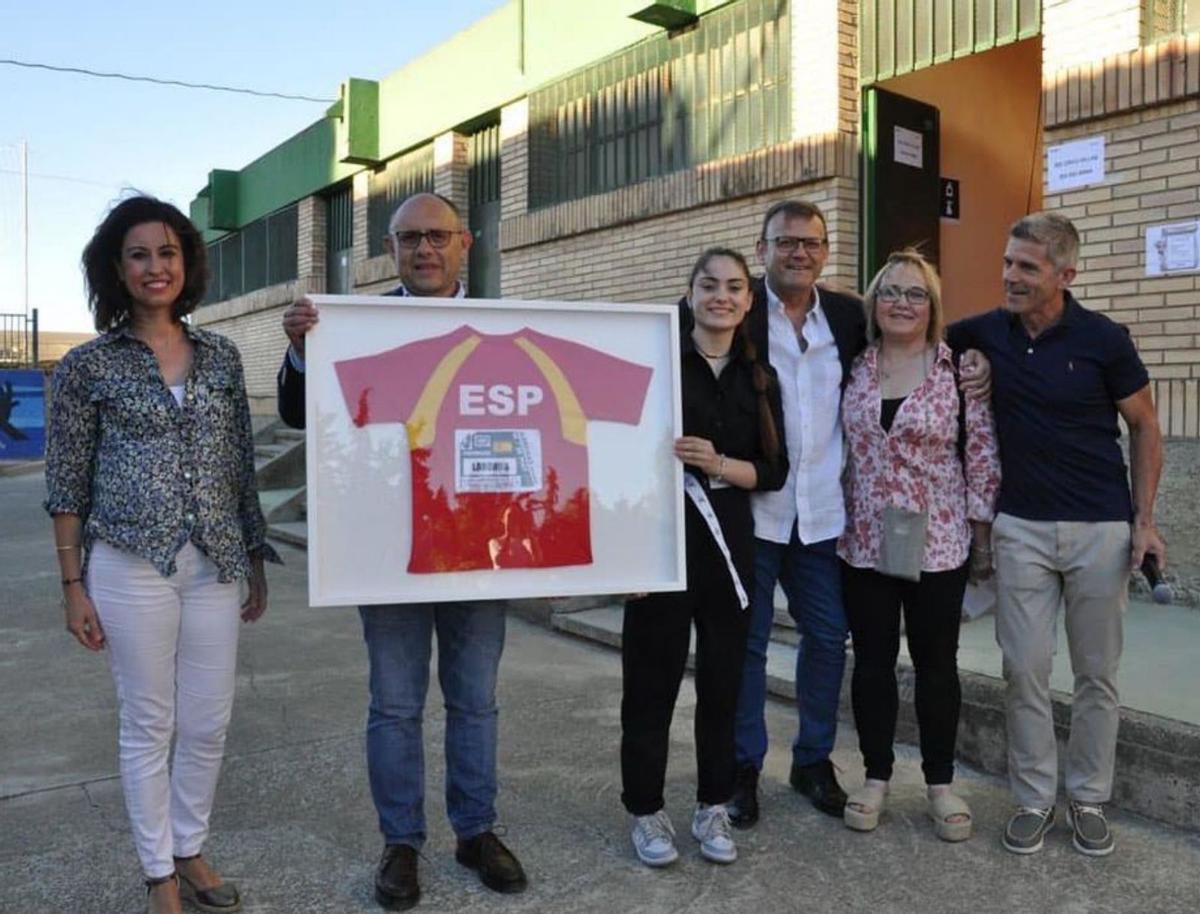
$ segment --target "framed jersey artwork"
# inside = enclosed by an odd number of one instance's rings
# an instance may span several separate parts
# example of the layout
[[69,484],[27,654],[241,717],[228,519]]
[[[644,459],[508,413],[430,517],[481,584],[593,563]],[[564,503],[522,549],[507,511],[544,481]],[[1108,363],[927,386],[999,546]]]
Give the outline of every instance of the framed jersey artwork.
[[677,308],[671,305],[312,295],[322,315],[306,344],[309,597],[314,606],[547,597],[676,590],[685,587],[682,468],[671,452],[681,428]]

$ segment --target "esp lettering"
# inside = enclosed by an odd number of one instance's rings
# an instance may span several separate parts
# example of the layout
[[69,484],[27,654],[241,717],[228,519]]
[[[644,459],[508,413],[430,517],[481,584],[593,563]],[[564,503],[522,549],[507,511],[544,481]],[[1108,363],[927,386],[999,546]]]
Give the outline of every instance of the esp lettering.
[[542,402],[544,397],[542,389],[535,385],[519,385],[514,389],[511,385],[499,384],[486,386],[482,384],[465,384],[459,386],[459,414],[465,416],[509,416],[515,413],[521,416],[528,415],[530,408]]

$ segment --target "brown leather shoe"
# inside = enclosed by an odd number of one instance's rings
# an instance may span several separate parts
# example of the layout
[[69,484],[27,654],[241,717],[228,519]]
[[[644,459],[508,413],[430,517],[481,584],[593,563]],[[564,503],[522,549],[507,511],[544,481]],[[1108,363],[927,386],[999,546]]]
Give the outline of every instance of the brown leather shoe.
[[386,845],[377,868],[375,878],[375,899],[383,908],[390,910],[407,910],[416,905],[420,898],[420,888],[418,878],[418,855],[416,849],[408,845]]
[[527,888],[527,879],[522,867],[515,856],[491,830],[468,839],[459,839],[455,857],[459,863],[478,872],[482,883],[492,890],[503,893],[521,893]]

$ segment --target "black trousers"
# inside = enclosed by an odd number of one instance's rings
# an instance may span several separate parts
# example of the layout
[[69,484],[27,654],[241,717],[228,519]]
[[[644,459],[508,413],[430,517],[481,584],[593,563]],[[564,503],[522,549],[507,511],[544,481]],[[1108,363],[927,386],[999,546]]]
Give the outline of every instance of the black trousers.
[[953,778],[953,759],[961,701],[957,654],[963,595],[967,579],[967,566],[943,572],[923,572],[919,582],[911,582],[843,564],[843,593],[853,644],[852,705],[868,779],[890,780],[894,761],[893,745],[898,711],[897,667],[900,613],[903,608],[907,641],[915,675],[915,708],[919,729],[923,772],[927,784],[949,784]]
[[[736,774],[734,727],[750,613],[740,608],[725,560],[689,502],[687,506],[687,591],[655,594],[625,603],[622,657],[623,677],[621,757],[622,801],[629,814],[649,816],[663,807],[671,719],[685,669],[693,622],[697,633],[695,684],[697,699],[694,726],[698,773],[697,801],[706,804],[728,803],[733,794]],[[751,579],[753,541],[729,543],[744,584]]]

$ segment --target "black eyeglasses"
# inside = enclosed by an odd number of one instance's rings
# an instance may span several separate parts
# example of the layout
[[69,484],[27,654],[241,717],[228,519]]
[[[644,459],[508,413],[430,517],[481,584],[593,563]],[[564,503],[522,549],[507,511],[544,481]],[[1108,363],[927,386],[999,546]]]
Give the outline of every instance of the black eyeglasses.
[[422,240],[427,239],[432,247],[438,249],[445,248],[450,242],[453,237],[462,233],[461,231],[443,230],[427,230],[426,231],[408,230],[391,233],[399,246],[408,249],[414,249],[420,246]]
[[928,290],[919,286],[901,287],[897,285],[890,284],[879,287],[876,293],[877,300],[889,302],[895,302],[903,297],[909,304],[917,306],[927,304],[930,299]]
[[820,252],[827,243],[827,239],[812,237],[780,236],[765,239],[768,243],[772,244],[781,252],[786,254],[795,253],[802,245],[806,253],[814,255]]

